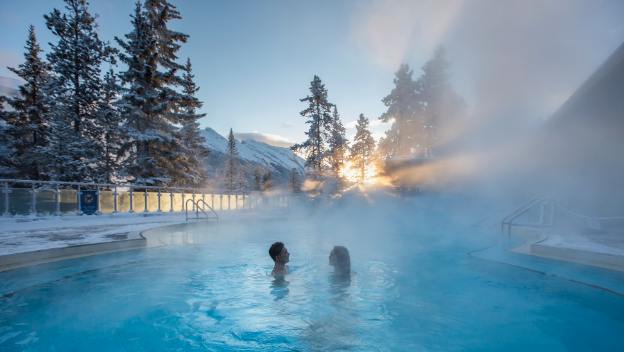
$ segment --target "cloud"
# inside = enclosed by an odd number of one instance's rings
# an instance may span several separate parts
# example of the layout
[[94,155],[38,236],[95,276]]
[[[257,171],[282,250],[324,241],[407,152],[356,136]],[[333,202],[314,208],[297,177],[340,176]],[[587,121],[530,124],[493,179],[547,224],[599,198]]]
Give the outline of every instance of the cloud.
[[284,137],[275,134],[263,133],[255,131],[254,132],[242,133],[235,133],[235,138],[242,140],[251,140],[260,142],[279,147],[287,148],[293,145],[295,143]]

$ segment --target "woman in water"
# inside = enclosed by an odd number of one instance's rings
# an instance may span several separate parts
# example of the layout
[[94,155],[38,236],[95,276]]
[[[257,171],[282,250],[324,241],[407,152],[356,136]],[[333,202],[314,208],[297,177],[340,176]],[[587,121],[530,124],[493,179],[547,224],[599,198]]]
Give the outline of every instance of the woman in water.
[[349,253],[346,247],[342,246],[335,246],[330,253],[329,260],[329,264],[334,267],[334,274],[345,277],[350,276],[351,272],[350,258]]

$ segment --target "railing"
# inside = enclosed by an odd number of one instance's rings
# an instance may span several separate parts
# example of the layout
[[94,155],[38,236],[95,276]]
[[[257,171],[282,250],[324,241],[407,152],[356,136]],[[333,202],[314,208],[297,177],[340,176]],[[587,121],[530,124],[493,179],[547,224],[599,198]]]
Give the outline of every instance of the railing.
[[201,200],[212,209],[225,210],[248,209],[258,206],[260,201],[247,192],[236,192],[178,187],[164,187],[132,184],[128,185],[99,183],[24,180],[20,179],[0,179],[0,190],[2,197],[0,204],[0,215],[4,216],[19,215],[41,215],[45,214],[60,215],[69,213],[82,214],[81,195],[84,191],[95,191],[97,198],[97,209],[96,214],[109,213],[133,213],[137,212],[146,213],[180,212],[184,211],[185,200],[191,199],[195,202]]
[[[515,210],[504,218],[501,223],[501,232],[510,236],[512,227],[519,227],[542,228],[553,226],[555,215],[555,203],[551,200],[540,198],[531,199],[531,200]],[[539,210],[537,222],[516,223],[515,221],[526,214],[530,211],[537,208]]]
[[215,220],[219,221],[219,217],[215,210],[202,199],[198,199],[197,201],[192,201],[194,200],[190,199],[186,201],[185,208],[186,220],[188,223],[189,217],[189,209],[188,204],[190,201],[194,208],[190,211],[195,211],[195,218],[199,220],[199,212],[201,211],[209,220],[210,216],[205,210],[205,208],[208,208],[214,216]]

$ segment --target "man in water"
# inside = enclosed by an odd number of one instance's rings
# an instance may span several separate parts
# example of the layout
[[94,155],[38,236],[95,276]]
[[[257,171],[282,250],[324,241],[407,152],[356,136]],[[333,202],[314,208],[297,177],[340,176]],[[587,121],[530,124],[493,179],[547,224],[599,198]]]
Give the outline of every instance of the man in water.
[[350,260],[350,256],[347,248],[343,246],[335,246],[330,253],[329,260],[329,264],[333,266],[335,274],[342,277],[346,277],[350,276],[351,272]]
[[269,250],[269,254],[275,263],[272,272],[272,276],[285,276],[288,272],[288,266],[286,265],[289,261],[289,253],[286,248],[282,242],[276,242],[271,245]]

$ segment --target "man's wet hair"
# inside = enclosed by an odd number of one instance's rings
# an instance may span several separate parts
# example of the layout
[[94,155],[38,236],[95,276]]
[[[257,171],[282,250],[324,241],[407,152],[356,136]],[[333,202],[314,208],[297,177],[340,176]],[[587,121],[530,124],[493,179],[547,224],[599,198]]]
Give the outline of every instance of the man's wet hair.
[[269,254],[273,261],[276,261],[276,258],[281,252],[284,247],[284,244],[281,242],[276,242],[272,244],[269,250]]
[[346,271],[350,271],[350,256],[347,248],[343,246],[335,246],[332,250],[330,254],[330,260],[331,264],[335,266],[339,270]]

